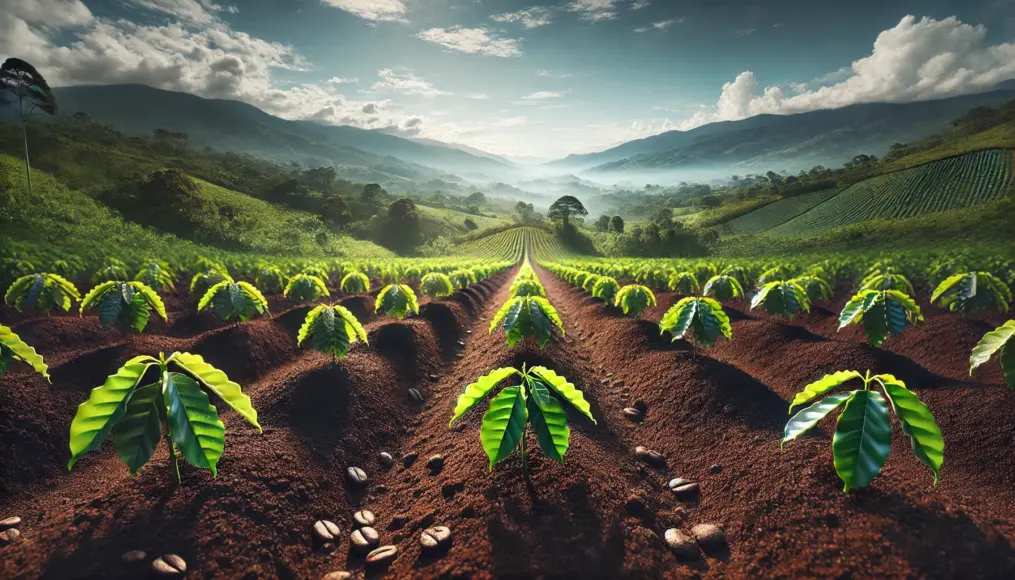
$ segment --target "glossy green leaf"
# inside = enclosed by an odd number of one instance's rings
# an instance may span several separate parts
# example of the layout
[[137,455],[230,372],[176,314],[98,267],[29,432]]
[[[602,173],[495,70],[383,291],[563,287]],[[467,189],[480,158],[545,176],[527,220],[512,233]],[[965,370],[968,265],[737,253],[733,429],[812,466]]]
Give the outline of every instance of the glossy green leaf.
[[817,381],[809,384],[800,392],[795,396],[790,405],[790,413],[792,413],[793,408],[812,400],[853,379],[863,379],[862,375],[855,371],[840,371],[826,375]]
[[381,290],[375,301],[375,311],[382,311],[387,315],[399,319],[404,318],[407,314],[412,313],[419,314],[419,308],[418,301],[413,290],[408,285],[402,284],[390,284]]
[[131,475],[135,476],[140,469],[150,459],[162,436],[161,429],[162,425],[158,406],[161,395],[161,381],[146,386],[136,388],[128,401],[123,415],[112,428],[111,433],[116,451],[120,458],[128,465]]
[[[51,382],[47,367],[42,356],[38,354],[34,348],[26,343],[11,329],[3,325],[0,325],[0,343],[12,357],[25,363],[32,367],[33,370],[44,377],[49,382]],[[4,374],[0,371],[0,375]]]
[[869,343],[873,346],[879,346],[888,338],[889,330],[886,306],[883,293],[878,291],[876,300],[875,298],[866,308],[864,313],[862,322],[864,331]]
[[188,353],[175,352],[168,360],[176,364],[222,400],[246,420],[261,431],[261,427],[257,420],[257,412],[252,406],[249,397],[243,393],[240,385],[228,379],[225,373],[206,362],[200,355]]
[[582,392],[578,389],[564,377],[559,375],[554,371],[542,366],[537,366],[529,369],[529,373],[543,380],[550,389],[587,417],[593,424],[597,424],[595,418],[592,416],[590,404],[586,401]]
[[[970,375],[972,375],[974,369],[987,362],[992,356],[1003,348],[1015,335],[1015,320],[1010,320],[996,329],[985,334],[973,349],[970,359]],[[1009,386],[1015,386],[1009,379]],[[1009,369],[1004,369],[1007,376]]]
[[181,373],[170,372],[163,374],[162,392],[167,414],[167,421],[171,438],[188,462],[195,467],[209,469],[213,477],[217,474],[216,465],[224,451],[225,435],[224,425],[219,419],[215,407],[210,404],[208,396],[192,378]]
[[857,391],[851,391],[830,395],[798,411],[787,423],[784,430],[784,436],[781,442],[780,447],[797,438],[817,425],[822,419],[849,399]]
[[890,449],[892,432],[885,400],[879,392],[871,390],[858,390],[850,397],[838,419],[833,439],[833,459],[836,472],[844,484],[844,491],[868,485],[881,470],[888,456]]
[[321,304],[310,310],[306,316],[303,324],[299,330],[297,336],[297,345],[301,346],[303,342],[312,333],[314,325],[316,321],[323,311],[330,309],[330,306]]
[[503,367],[486,374],[467,386],[464,392],[458,397],[452,418],[449,423],[450,428],[458,419],[475,406],[504,380],[519,373],[516,369],[509,367]]
[[546,456],[562,464],[569,445],[570,430],[567,424],[567,417],[566,413],[559,403],[550,393],[543,383],[539,381],[532,381],[527,402],[529,419],[540,447]]
[[482,445],[490,461],[489,466],[491,470],[495,464],[507,458],[518,445],[525,431],[526,424],[528,419],[524,395],[521,386],[506,387],[495,397],[491,400],[489,408],[483,417],[481,429],[481,439]]
[[883,379],[882,383],[894,411],[900,421],[902,430],[910,439],[914,453],[918,460],[930,469],[934,476],[934,483],[938,481],[944,457],[944,443],[942,434],[929,410],[913,392],[909,391],[901,381],[891,380],[895,377],[878,377]]
[[680,300],[665,313],[660,322],[660,334],[670,332],[672,336],[672,341],[684,338],[686,333],[691,327],[692,322],[697,312],[698,306],[698,302],[692,297],[688,297]]

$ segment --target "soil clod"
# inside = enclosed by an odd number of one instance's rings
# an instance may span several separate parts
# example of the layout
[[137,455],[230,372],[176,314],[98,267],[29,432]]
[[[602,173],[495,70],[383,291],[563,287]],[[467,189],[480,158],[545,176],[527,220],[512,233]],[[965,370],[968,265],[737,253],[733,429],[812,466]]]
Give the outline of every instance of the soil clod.
[[147,558],[147,554],[143,551],[139,550],[134,550],[124,553],[121,557],[122,562],[129,564],[135,564],[143,561]]

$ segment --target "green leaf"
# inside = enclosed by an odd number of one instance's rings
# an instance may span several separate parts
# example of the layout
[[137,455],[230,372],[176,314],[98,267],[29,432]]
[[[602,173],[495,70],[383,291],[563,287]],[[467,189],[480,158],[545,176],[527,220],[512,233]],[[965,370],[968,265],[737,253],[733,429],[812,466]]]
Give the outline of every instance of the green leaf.
[[529,369],[529,373],[534,375],[541,379],[545,384],[548,387],[588,418],[593,424],[597,423],[591,412],[590,404],[585,400],[582,391],[578,390],[572,383],[568,382],[566,378],[547,368],[542,366],[537,366]]
[[223,423],[219,419],[215,407],[210,404],[208,396],[193,378],[180,373],[169,372],[163,374],[162,393],[166,408],[170,436],[185,458],[195,467],[209,469],[213,477],[216,476],[216,465],[224,450],[224,442],[225,431]]
[[[525,302],[528,309],[528,319],[532,333],[536,337],[537,343],[540,347],[544,346],[552,336],[552,323],[546,311],[542,308],[545,306],[533,297]],[[550,306],[547,301],[546,306]]]
[[489,465],[491,471],[495,464],[505,459],[518,445],[524,433],[527,420],[527,414],[524,394],[520,386],[514,386],[503,389],[490,403],[489,409],[484,415],[481,428],[481,440],[484,450],[491,461]]
[[79,406],[70,428],[69,445],[72,457],[67,465],[70,470],[81,456],[98,448],[113,427],[123,417],[128,402],[137,385],[151,366],[160,364],[156,359],[145,355],[130,359],[115,374],[108,377],[104,384],[92,390],[88,399]]
[[486,374],[467,386],[464,392],[458,397],[449,426],[450,427],[463,415],[474,407],[499,384],[509,377],[519,374],[517,370],[511,367],[503,367]]
[[168,360],[175,363],[217,396],[260,431],[262,430],[257,420],[257,412],[251,405],[249,397],[243,393],[239,384],[229,380],[226,374],[222,371],[209,364],[199,355],[187,353],[175,352]]
[[838,329],[840,330],[863,316],[864,311],[869,297],[877,295],[879,291],[873,290],[861,290],[848,301],[844,307],[839,318],[840,323]]
[[793,408],[825,394],[835,388],[853,379],[863,379],[862,375],[856,371],[839,371],[824,376],[819,380],[809,384],[800,392],[795,396],[790,405],[790,413],[792,413]]
[[699,339],[700,343],[707,347],[712,345],[717,339],[720,334],[728,339],[732,337],[732,327],[728,317],[724,311],[721,304],[712,298],[698,298],[698,318],[701,322],[704,333],[703,339]]
[[368,336],[363,326],[353,314],[349,310],[344,307],[336,304],[333,308],[337,317],[343,320],[346,324],[347,331],[350,338],[350,342],[355,342],[356,338],[369,345]]
[[141,334],[147,325],[150,318],[151,306],[141,293],[131,292],[131,300],[128,309],[121,311],[121,315],[125,315],[128,317],[127,324]]
[[[3,325],[0,325],[0,344],[15,358],[31,366],[34,371],[44,377],[47,381],[51,383],[50,377],[48,373],[48,368],[42,356],[38,354],[34,348],[26,343],[11,329]],[[0,371],[0,376],[4,373]]]
[[784,446],[788,442],[794,440],[817,425],[821,420],[851,397],[856,391],[833,394],[820,400],[797,412],[787,423],[784,430],[784,436],[779,447]]
[[886,307],[883,292],[878,292],[877,297],[866,308],[863,317],[863,328],[870,344],[875,347],[881,345],[888,337],[889,330]]
[[527,402],[529,418],[540,447],[545,455],[563,465],[565,454],[569,446],[570,429],[567,424],[567,416],[565,411],[541,381],[532,381]]
[[930,469],[933,474],[935,483],[939,480],[941,467],[944,457],[944,442],[941,432],[928,408],[913,392],[909,391],[901,381],[892,381],[893,377],[879,377],[895,413],[900,420],[902,430],[910,439],[914,453],[918,460]]
[[697,311],[698,305],[697,301],[693,297],[689,297],[680,300],[664,314],[660,322],[660,335],[668,331],[673,335],[672,342],[683,338],[690,327]]
[[129,282],[128,284],[134,289],[136,293],[140,294],[144,300],[164,321],[168,321],[167,315],[163,301],[155,291],[146,285],[140,282]]
[[116,450],[120,458],[128,465],[131,475],[135,476],[151,457],[161,438],[161,421],[157,402],[161,392],[161,383],[155,383],[136,389],[127,403],[124,414],[113,427],[111,432]]
[[947,292],[951,291],[955,286],[959,284],[966,275],[965,273],[958,273],[947,278],[939,284],[932,294],[931,302],[937,302],[939,298]]
[[198,304],[197,309],[199,312],[205,310],[212,302],[218,294],[228,287],[231,282],[224,280],[210,287],[200,300]]
[[1001,348],[999,357],[1001,365],[1006,381],[1009,386],[1015,387],[1015,347],[1011,344],[1007,344]]
[[858,390],[853,393],[838,419],[833,439],[833,459],[836,472],[844,484],[844,491],[868,485],[883,467],[890,450],[892,432],[888,415],[888,409],[883,396],[879,392],[870,390]]
[[375,302],[375,311],[381,310],[387,315],[398,319],[402,319],[410,312],[418,314],[419,310],[418,301],[412,289],[408,285],[400,284],[390,284],[383,289],[378,295]]
[[100,323],[105,326],[113,325],[120,318],[121,314],[125,307],[129,309],[129,303],[125,303],[121,292],[122,288],[112,288],[100,297],[98,301],[97,311]]
[[330,309],[330,306],[321,304],[310,310],[305,318],[304,322],[298,332],[297,339],[298,346],[301,346],[303,342],[312,332],[316,321],[323,311]]
[[[1000,327],[985,334],[973,349],[970,359],[970,375],[972,375],[974,369],[985,363],[1009,341],[1015,334],[1015,320],[1010,320]],[[1015,386],[1010,382],[1011,386]]]

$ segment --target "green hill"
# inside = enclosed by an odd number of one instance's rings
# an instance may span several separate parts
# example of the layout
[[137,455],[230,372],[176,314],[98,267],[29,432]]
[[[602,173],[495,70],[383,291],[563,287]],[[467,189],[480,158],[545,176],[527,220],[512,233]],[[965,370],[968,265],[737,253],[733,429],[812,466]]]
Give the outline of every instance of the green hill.
[[736,235],[748,235],[762,233],[802,214],[826,201],[838,193],[838,189],[827,189],[803,194],[779,200],[722,224],[719,229],[724,233]]

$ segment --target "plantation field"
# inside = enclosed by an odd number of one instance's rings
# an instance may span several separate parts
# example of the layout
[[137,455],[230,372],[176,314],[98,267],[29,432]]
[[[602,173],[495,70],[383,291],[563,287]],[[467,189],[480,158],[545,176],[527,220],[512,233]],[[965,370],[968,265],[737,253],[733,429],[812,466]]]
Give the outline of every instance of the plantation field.
[[776,201],[751,212],[722,224],[719,229],[726,233],[736,235],[748,235],[761,233],[769,230],[827,201],[837,194],[839,190],[831,189],[827,190],[811,192]]
[[[187,261],[173,265],[175,288],[159,287],[167,321],[153,312],[142,333],[103,323],[110,308],[44,312],[24,306],[0,305],[0,322],[43,356],[47,377],[18,359],[0,377],[0,521],[0,549],[0,578],[145,577],[157,557],[174,553],[187,562],[188,578],[319,578],[341,570],[367,578],[633,577],[664,578],[844,577],[993,578],[1015,575],[1015,523],[1013,394],[995,357],[970,373],[970,353],[980,340],[1010,317],[995,306],[969,315],[950,311],[930,295],[943,280],[977,271],[979,288],[1015,282],[1011,257],[975,253],[799,256],[778,260],[591,259],[564,252],[555,236],[539,228],[512,228],[459,247],[461,257],[363,260]],[[840,369],[891,375],[919,398],[943,437],[943,464],[924,414],[915,449],[906,433],[919,410],[909,398],[885,406],[887,430],[866,433],[868,449],[891,441],[886,463],[847,493],[833,442],[855,403],[841,401],[805,435],[782,445],[791,401],[807,384]],[[70,428],[93,393],[135,356],[194,353],[226,374],[250,401],[235,397],[208,373],[206,387],[162,370],[158,360],[136,377],[134,398],[159,409],[159,399],[144,399],[148,383],[162,388],[169,419],[160,426],[180,451],[146,429],[113,428],[105,444],[82,447],[97,432]],[[871,325],[855,321],[839,331],[839,316],[870,273],[905,277],[920,313],[877,347],[870,344]],[[254,303],[230,298],[200,311],[190,278],[216,269],[261,288],[270,315],[220,319]],[[751,306],[765,286],[798,283],[810,310],[778,315],[790,300],[768,300]],[[199,441],[176,437],[189,423],[178,419],[205,400]],[[690,311],[683,337],[671,308],[687,306],[691,286],[697,305],[717,318]],[[303,294],[291,280],[317,275],[328,294]],[[120,426],[161,420],[132,403]],[[93,269],[67,274],[82,292],[94,288]],[[710,305],[702,297],[740,285],[743,293]],[[272,266],[293,288],[268,290]],[[116,408],[100,403],[91,407],[90,425]],[[450,288],[429,285],[430,276],[448,275]],[[384,558],[365,555],[377,545],[393,547]],[[32,265],[41,271],[64,268],[55,261]],[[127,270],[145,272],[145,262],[130,261]],[[174,374],[197,368],[187,357]],[[361,329],[332,322],[350,316]],[[497,369],[498,381],[479,379]],[[143,550],[137,562],[123,555]],[[354,285],[358,272],[369,286]]]
[[812,235],[848,225],[876,219],[901,219],[977,205],[1000,199],[1011,194],[1015,187],[1015,164],[1012,150],[994,149],[959,156],[880,176],[855,184],[821,204],[767,231],[766,235],[787,237]]
[[471,219],[476,225],[479,231],[512,225],[511,220],[505,218],[480,216],[443,208],[435,208],[417,203],[417,210],[437,227],[441,229],[443,235],[451,237],[469,232],[468,228],[464,225],[465,219]]

